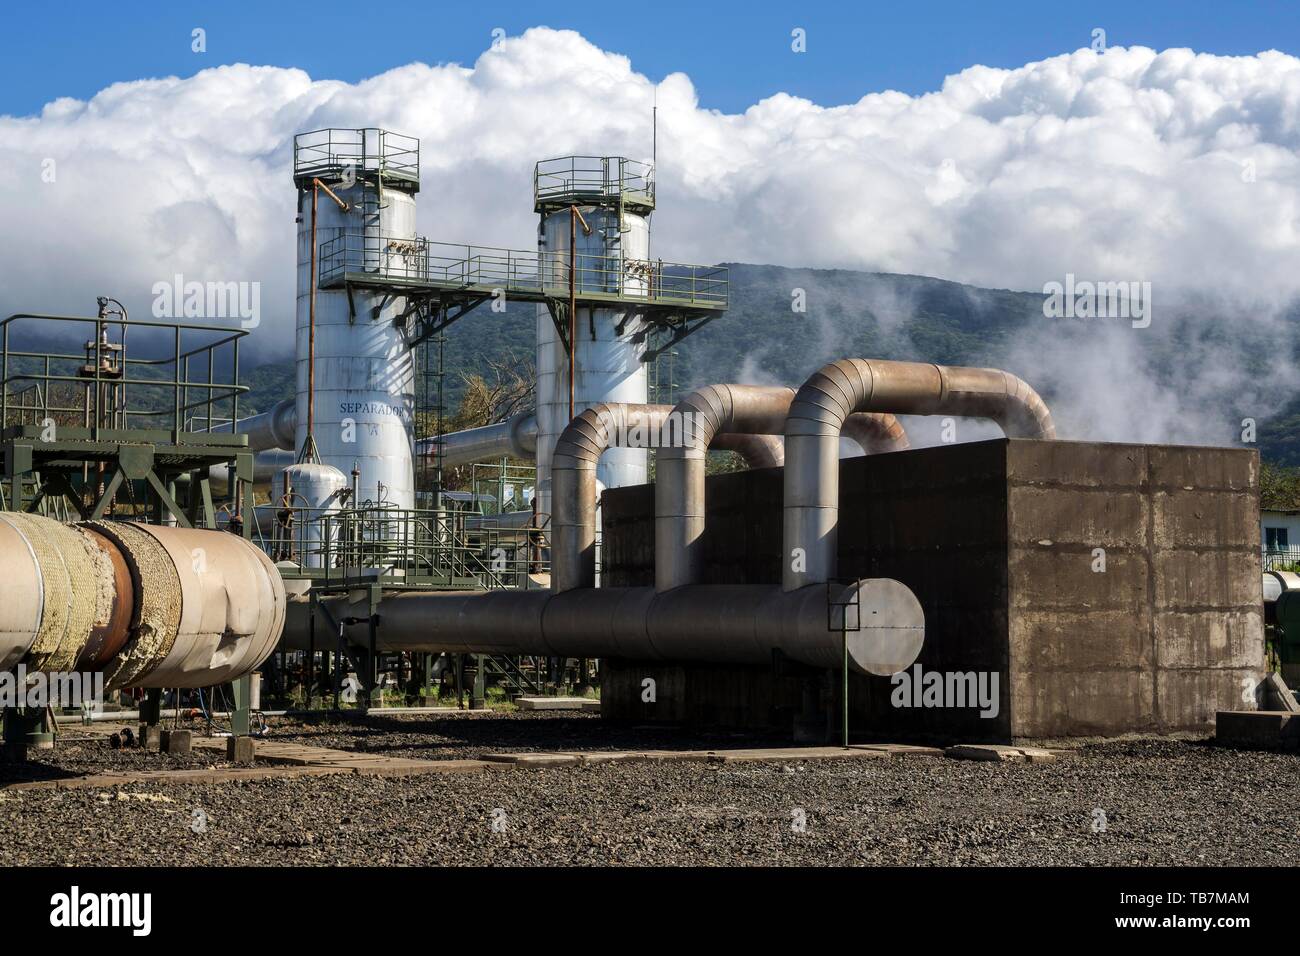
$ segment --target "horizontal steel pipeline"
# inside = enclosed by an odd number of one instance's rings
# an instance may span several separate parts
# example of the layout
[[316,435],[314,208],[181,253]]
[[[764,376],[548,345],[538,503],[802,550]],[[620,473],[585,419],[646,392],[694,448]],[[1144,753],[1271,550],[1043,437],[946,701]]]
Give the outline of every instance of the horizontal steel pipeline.
[[[919,602],[907,587],[891,579],[874,579],[790,593],[775,585],[693,585],[658,594],[651,587],[578,589],[556,593],[548,589],[388,593],[379,603],[375,635],[378,650],[690,661],[769,665],[775,653],[815,667],[836,669],[842,665],[843,641],[847,636],[850,668],[858,672],[888,676],[914,662],[924,638],[924,618]],[[355,601],[345,595],[319,598],[329,617],[317,610],[315,648],[331,648],[337,636],[328,621],[343,622],[344,637],[364,647],[369,641],[369,603],[360,593]],[[309,647],[311,603],[307,596],[294,596],[289,603],[286,645],[303,650]]]

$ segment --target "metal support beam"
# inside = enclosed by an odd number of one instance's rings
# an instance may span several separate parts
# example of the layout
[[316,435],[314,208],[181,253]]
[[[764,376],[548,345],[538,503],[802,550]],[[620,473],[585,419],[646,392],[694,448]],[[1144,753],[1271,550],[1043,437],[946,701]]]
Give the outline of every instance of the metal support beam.
[[144,698],[139,705],[139,713],[141,723],[151,727],[158,725],[160,719],[162,688],[152,688],[147,690]]
[[103,493],[90,514],[90,520],[101,520],[113,501],[118,490],[124,479],[123,471],[119,468],[114,470],[113,474]]
[[685,338],[702,328],[718,316],[709,315],[701,318],[692,326],[687,318],[682,319],[680,325],[668,324],[674,330],[668,341],[654,349],[648,351],[640,358],[643,363],[652,361],[661,354],[671,349]]
[[568,305],[560,300],[549,298],[546,301],[546,307],[551,318],[557,334],[567,353],[571,351],[572,346],[569,340],[568,323]]
[[486,707],[486,655],[475,655],[475,674],[470,702],[470,710],[480,710]]
[[192,529],[193,525],[154,471],[150,468],[144,476],[153,489],[161,506],[183,527]]
[[251,675],[247,675],[232,682],[234,705],[231,715],[231,731],[234,736],[245,736],[249,734],[251,722],[250,718],[251,710]]

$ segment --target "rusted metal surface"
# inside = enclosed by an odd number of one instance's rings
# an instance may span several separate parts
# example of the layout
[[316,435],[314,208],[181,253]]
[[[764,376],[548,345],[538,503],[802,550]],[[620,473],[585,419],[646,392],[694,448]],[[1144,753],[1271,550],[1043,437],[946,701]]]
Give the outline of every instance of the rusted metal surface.
[[77,660],[76,669],[80,671],[98,671],[104,668],[125,645],[129,637],[135,607],[135,591],[129,566],[121,552],[108,538],[91,528],[82,528],[84,532],[102,549],[112,566],[113,586],[110,612],[106,620],[97,620]]

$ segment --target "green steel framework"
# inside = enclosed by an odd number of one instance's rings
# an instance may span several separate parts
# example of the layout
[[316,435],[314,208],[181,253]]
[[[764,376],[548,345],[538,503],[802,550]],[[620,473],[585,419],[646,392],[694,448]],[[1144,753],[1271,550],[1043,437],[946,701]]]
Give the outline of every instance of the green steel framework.
[[[252,514],[252,458],[245,435],[211,431],[239,418],[239,397],[248,390],[238,384],[239,341],[248,331],[178,323],[137,322],[110,318],[17,313],[0,322],[0,441],[4,462],[0,509],[93,519],[121,517],[154,522],[172,520],[184,527],[218,527],[219,511],[208,472],[213,466],[228,465],[236,488],[225,488],[226,512],[239,516]],[[44,343],[86,327],[93,330],[81,354],[19,348],[25,335]],[[121,340],[123,331],[170,341],[170,349],[154,358],[131,358]],[[148,404],[132,406],[133,396]]]
[[[127,520],[216,529],[223,509],[230,529],[251,535],[253,508],[253,458],[244,435],[211,431],[239,419],[239,397],[248,390],[238,384],[239,341],[248,331],[180,323],[131,321],[117,302],[101,298],[99,315],[91,317],[17,312],[0,322],[0,451],[3,457],[0,509],[42,514],[60,520]],[[7,710],[4,715],[5,746],[14,750],[52,742],[55,728],[48,715]],[[250,721],[250,680],[246,677],[233,683],[232,732],[247,735]],[[151,689],[141,703],[141,720],[152,727],[159,722],[161,691]],[[89,330],[80,353],[52,351],[42,347]],[[158,354],[147,358],[132,358],[125,347],[128,331],[137,343],[142,335]],[[222,464],[228,467],[224,500],[213,493],[209,470]]]

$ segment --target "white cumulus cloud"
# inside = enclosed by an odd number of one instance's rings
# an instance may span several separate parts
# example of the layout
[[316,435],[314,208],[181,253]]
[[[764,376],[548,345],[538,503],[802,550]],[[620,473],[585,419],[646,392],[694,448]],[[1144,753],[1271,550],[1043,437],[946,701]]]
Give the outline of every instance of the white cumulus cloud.
[[[1070,273],[1085,279],[1150,281],[1159,323],[1161,303],[1209,300],[1242,309],[1243,321],[1272,321],[1300,286],[1297,198],[1300,194],[1300,60],[1275,51],[1235,58],[1140,48],[1078,51],[1009,70],[973,65],[924,96],[872,91],[850,105],[827,107],[781,93],[734,115],[701,108],[689,77],[674,73],[655,85],[624,56],[600,49],[575,32],[536,28],[484,52],[472,66],[408,64],[355,84],[313,80],[301,70],[235,65],[174,77],[115,84],[86,101],[56,99],[34,117],[0,117],[0,202],[9,224],[0,234],[0,309],[86,312],[97,293],[112,294],[147,316],[153,284],[182,272],[187,279],[262,282],[263,337],[278,349],[292,341],[294,196],[290,174],[292,134],[320,127],[381,126],[421,138],[420,230],[433,239],[532,249],[531,170],[535,160],[574,152],[649,157],[651,106],[658,101],[659,210],[654,221],[653,255],[672,260],[761,262],[925,274],[991,287],[1035,290]],[[1051,374],[1070,375],[1064,360]]]

